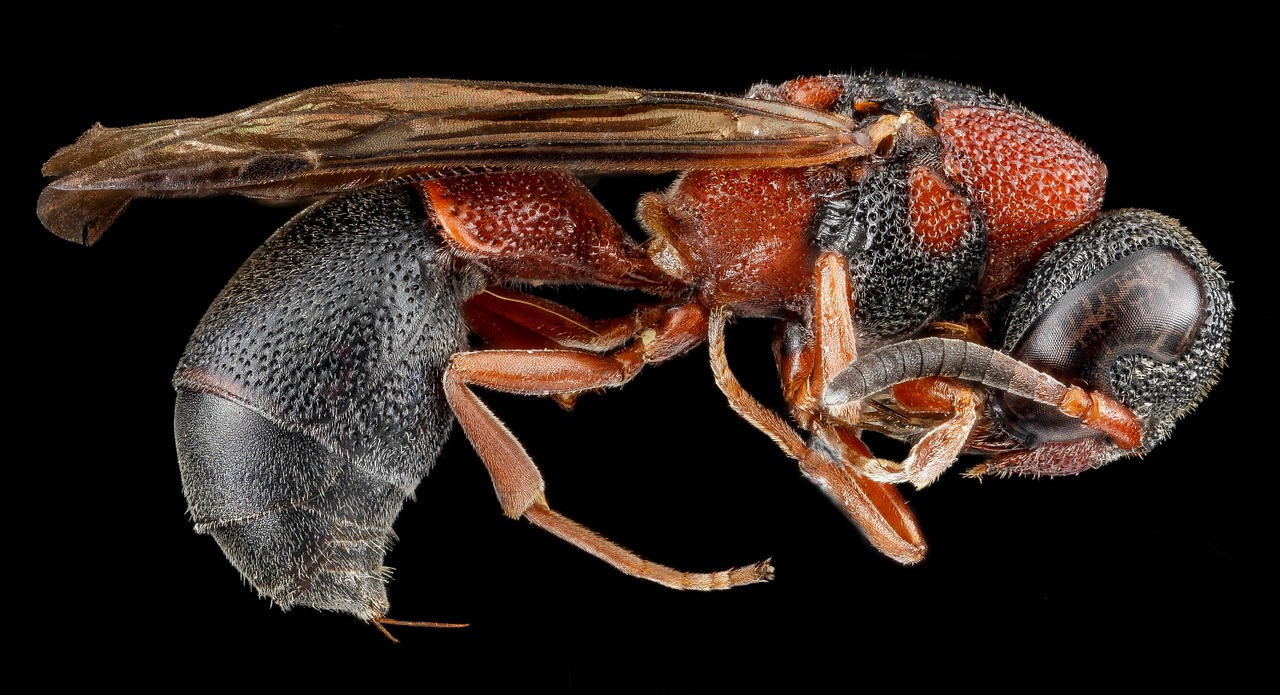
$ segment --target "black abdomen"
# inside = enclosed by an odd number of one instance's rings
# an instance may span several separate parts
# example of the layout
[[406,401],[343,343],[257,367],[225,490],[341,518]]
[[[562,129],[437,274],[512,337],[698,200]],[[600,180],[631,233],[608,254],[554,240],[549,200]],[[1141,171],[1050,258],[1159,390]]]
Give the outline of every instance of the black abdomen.
[[334,199],[309,208],[274,234],[240,269],[203,318],[177,368],[174,383],[178,391],[175,428],[184,489],[197,530],[212,535],[235,566],[264,595],[285,608],[299,605],[349,612],[367,621],[387,611],[383,558],[392,539],[391,523],[435,460],[453,421],[441,389],[442,373],[451,355],[466,348],[466,331],[459,309],[465,294],[448,255],[422,213],[420,199],[407,189],[382,189]]

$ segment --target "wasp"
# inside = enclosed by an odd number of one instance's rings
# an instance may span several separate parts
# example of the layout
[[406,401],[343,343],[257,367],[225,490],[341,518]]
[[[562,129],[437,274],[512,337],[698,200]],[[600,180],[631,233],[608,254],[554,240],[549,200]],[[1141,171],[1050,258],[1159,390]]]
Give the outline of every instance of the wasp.
[[[386,556],[396,516],[432,466],[456,420],[486,467],[504,514],[529,521],[630,575],[679,589],[714,590],[767,581],[774,571],[768,561],[712,573],[691,573],[650,562],[555,511],[535,462],[476,389],[550,398],[569,409],[583,393],[623,386],[643,371],[706,345],[713,377],[731,408],[781,449],[887,557],[907,565],[923,559],[927,544],[898,486],[927,487],[965,454],[983,457],[968,475],[1066,475],[1152,450],[1204,398],[1224,368],[1233,307],[1223,272],[1198,241],[1175,220],[1148,210],[1103,210],[1107,169],[1094,152],[1043,119],[997,94],[939,80],[866,74],[817,76],[755,86],[743,97],[619,88],[418,79],[364,82],[313,88],[216,117],[91,130],[47,161],[38,212],[46,228],[71,241],[93,245],[134,198],[236,194],[267,200],[314,201],[246,260],[198,325],[175,371],[177,452],[191,517],[256,589],[281,607],[306,606],[388,624]],[[765,406],[737,380],[726,359],[725,325],[737,316],[774,320],[773,350],[786,413]],[[603,176],[676,173],[669,188],[641,196],[635,216],[647,239],[638,242],[594,197],[588,184]],[[538,290],[547,285],[593,285],[644,296],[619,315],[596,319]],[[862,440],[870,430],[908,443],[901,461],[880,457]]]

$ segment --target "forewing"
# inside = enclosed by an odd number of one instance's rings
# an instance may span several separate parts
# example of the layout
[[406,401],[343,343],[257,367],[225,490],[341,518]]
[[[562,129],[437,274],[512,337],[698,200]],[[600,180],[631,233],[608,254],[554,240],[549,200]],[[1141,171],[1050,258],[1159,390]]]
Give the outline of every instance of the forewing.
[[92,127],[75,143],[58,151],[44,166],[44,175],[55,178],[40,196],[38,212],[46,228],[75,242],[94,243],[133,197],[179,197],[236,193],[260,198],[305,199],[396,181],[484,170],[560,168],[583,174],[669,171],[701,168],[803,166],[867,154],[863,139],[844,117],[783,103],[686,92],[659,92],[618,88],[408,79],[352,83],[314,88],[212,118],[166,121],[121,128]]

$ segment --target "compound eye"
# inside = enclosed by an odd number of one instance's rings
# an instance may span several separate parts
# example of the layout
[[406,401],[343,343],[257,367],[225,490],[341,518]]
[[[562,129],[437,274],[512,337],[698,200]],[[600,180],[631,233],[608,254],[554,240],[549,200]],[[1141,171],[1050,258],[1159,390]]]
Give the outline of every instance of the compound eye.
[[[1201,277],[1178,251],[1157,246],[1139,250],[1099,270],[1066,292],[1037,318],[1013,351],[1013,356],[1068,383],[1101,390],[1117,398],[1111,382],[1111,369],[1118,358],[1137,354],[1168,365],[1176,362],[1188,352],[1204,319],[1205,300]],[[1004,393],[1001,401],[1012,426],[1028,437],[1030,443],[1072,441],[1103,435],[1061,415],[1055,409]]]

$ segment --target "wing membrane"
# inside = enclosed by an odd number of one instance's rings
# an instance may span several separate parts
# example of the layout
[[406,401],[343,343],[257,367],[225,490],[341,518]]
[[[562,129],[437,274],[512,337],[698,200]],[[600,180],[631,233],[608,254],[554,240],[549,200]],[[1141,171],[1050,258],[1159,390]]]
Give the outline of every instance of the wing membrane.
[[93,127],[75,143],[58,151],[44,166],[44,175],[55,178],[41,196],[38,212],[47,228],[69,239],[92,244],[135,196],[201,196],[230,193],[273,199],[305,199],[393,181],[485,170],[561,168],[584,174],[669,171],[700,168],[802,166],[867,154],[866,144],[847,118],[788,104],[696,93],[650,91],[618,88],[410,79],[353,83],[314,88],[211,118],[166,121],[121,128]]

